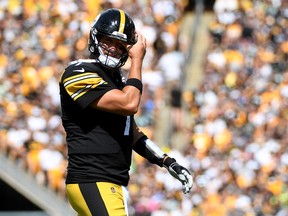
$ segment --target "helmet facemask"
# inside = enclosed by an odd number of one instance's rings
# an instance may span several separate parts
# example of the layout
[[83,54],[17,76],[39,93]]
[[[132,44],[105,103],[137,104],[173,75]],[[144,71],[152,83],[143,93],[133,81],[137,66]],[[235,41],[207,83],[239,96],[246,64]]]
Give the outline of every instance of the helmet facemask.
[[93,34],[92,32],[91,36],[92,42],[91,40],[89,49],[90,51],[103,66],[111,69],[115,69],[120,67],[124,65],[126,62],[128,58],[128,53],[125,49],[125,52],[120,54],[120,53],[109,50],[103,43],[99,42],[99,38],[102,37],[108,37],[106,36],[100,35],[96,33],[98,31],[96,30],[94,31],[93,32],[97,34]]

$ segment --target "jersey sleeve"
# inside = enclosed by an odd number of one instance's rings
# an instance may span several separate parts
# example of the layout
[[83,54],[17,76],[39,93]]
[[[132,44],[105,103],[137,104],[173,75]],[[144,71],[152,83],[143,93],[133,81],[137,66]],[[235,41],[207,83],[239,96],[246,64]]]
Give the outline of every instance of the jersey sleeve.
[[108,83],[95,71],[91,70],[91,68],[82,65],[77,66],[71,66],[66,69],[63,74],[60,81],[68,95],[72,98],[71,99],[78,103],[81,108],[85,108],[95,100],[104,94],[108,91],[112,89],[112,86]]

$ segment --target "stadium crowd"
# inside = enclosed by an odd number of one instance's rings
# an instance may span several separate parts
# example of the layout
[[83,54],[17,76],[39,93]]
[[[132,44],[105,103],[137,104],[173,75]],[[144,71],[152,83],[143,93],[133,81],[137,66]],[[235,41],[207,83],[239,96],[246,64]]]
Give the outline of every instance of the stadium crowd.
[[205,215],[287,215],[288,199],[288,141],[287,137],[288,123],[287,109],[288,97],[288,69],[287,65],[288,43],[288,6],[287,1],[267,0],[262,1],[258,0],[226,1],[219,0],[214,4],[215,19],[210,25],[209,31],[211,36],[207,57],[204,66],[205,78],[198,88],[186,95],[186,102],[194,121],[191,130],[191,147],[195,148],[195,153],[191,165],[196,175],[196,183],[201,188],[196,188],[193,196],[200,195],[198,206],[194,201],[194,209],[198,209]]
[[[131,216],[186,216],[207,215],[211,216],[270,215],[282,216],[287,215],[288,201],[288,108],[288,69],[287,65],[288,47],[288,3],[280,0],[235,0],[225,1],[217,0],[214,6],[215,18],[209,29],[211,39],[204,66],[205,79],[197,88],[183,93],[183,104],[193,121],[192,125],[184,125],[189,138],[185,149],[180,150],[172,146],[169,154],[191,170],[195,176],[195,185],[191,194],[182,195],[181,185],[164,170],[150,164],[139,156],[134,155],[129,188],[131,198],[130,207]],[[65,198],[64,179],[67,163],[65,136],[60,119],[58,79],[67,63],[78,58],[85,58],[90,23],[102,8],[115,7],[122,8],[129,13],[135,22],[137,28],[147,37],[148,47],[144,65],[143,80],[145,85],[141,108],[137,118],[138,123],[153,140],[154,118],[161,110],[169,88],[179,82],[183,72],[183,53],[187,47],[187,39],[178,34],[187,1],[125,1],[98,1],[86,0],[78,1],[68,0],[48,1],[24,0],[26,1],[1,1],[0,6],[0,128],[0,149],[12,159],[34,176],[39,183],[45,184]]]

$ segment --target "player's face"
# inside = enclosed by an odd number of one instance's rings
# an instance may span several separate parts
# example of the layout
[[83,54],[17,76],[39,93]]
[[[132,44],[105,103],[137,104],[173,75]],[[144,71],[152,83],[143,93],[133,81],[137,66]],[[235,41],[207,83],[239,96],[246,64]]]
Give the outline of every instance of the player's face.
[[102,49],[103,53],[112,57],[119,59],[126,51],[125,44],[121,42],[118,40],[111,38],[107,37],[103,37],[99,40],[99,44]]

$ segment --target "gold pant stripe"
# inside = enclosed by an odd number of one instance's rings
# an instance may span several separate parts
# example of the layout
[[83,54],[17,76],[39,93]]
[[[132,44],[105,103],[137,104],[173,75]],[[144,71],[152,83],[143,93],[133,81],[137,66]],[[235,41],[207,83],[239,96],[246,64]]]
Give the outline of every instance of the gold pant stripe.
[[122,188],[120,185],[112,184],[114,183],[102,182],[98,182],[96,183],[100,192],[102,198],[104,202],[109,215],[114,216],[126,216],[125,208],[124,203],[125,203],[123,193]]
[[105,215],[114,216],[128,216],[127,209],[127,197],[126,190],[124,193],[122,186],[116,184],[105,182],[98,182],[96,183],[67,184],[66,186],[68,199],[70,203],[73,208],[78,214],[78,216],[101,216]]
[[66,188],[68,199],[71,205],[78,214],[78,216],[92,216],[92,215],[83,196],[81,192],[78,184],[68,184],[66,187]]

